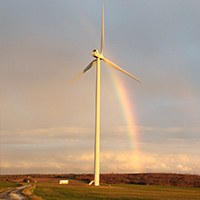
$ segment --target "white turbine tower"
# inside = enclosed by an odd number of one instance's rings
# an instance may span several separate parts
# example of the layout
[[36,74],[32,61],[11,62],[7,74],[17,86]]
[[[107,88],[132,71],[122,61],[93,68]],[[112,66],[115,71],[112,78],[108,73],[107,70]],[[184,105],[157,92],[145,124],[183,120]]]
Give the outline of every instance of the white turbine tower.
[[104,44],[104,6],[102,3],[102,26],[101,45],[101,53],[99,53],[96,49],[92,51],[92,56],[96,58],[81,72],[81,73],[70,82],[65,86],[67,86],[79,77],[86,72],[96,64],[97,64],[96,75],[96,115],[95,134],[95,144],[94,163],[94,184],[95,186],[99,186],[99,171],[100,162],[99,164],[100,145],[100,100],[100,60],[102,60],[111,67],[112,67],[120,71],[134,79],[139,82],[141,82],[139,80],[112,62],[105,58],[104,58],[103,54]]

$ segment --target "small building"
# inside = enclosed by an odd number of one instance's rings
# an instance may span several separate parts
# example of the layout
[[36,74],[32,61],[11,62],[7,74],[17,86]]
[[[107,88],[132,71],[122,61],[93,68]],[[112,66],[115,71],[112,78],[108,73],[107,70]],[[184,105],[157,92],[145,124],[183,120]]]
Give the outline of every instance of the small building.
[[61,180],[60,179],[59,184],[68,184],[70,182],[67,180]]
[[33,182],[33,180],[29,175],[27,178],[26,176],[23,180],[23,182],[27,182],[28,183]]

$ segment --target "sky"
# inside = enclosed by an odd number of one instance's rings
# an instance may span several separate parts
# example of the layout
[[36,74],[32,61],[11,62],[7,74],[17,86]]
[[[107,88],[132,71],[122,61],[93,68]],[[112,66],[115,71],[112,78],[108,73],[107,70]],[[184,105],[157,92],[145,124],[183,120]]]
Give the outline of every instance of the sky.
[[28,0],[0,0],[0,43],[1,71],[0,75],[1,101],[1,121],[0,148],[1,174],[52,173],[93,173],[95,125],[95,91],[96,67],[92,68],[78,79],[66,87],[64,86],[74,78],[94,59],[91,54],[93,49],[100,50],[101,34],[101,7],[104,2],[105,22],[105,37],[104,56],[134,76],[141,80],[141,84],[122,73],[108,66],[101,60],[101,110],[100,173],[150,173],[154,172],[171,173],[200,174],[200,77],[200,0],[127,0],[123,1],[117,0],[56,0]]

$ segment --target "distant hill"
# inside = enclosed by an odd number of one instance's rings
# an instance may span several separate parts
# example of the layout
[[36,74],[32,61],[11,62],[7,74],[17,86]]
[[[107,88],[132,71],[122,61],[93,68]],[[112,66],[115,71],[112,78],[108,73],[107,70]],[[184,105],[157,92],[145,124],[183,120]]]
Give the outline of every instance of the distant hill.
[[[181,174],[163,173],[140,173],[138,174],[102,174],[100,175],[100,179],[101,183],[114,184],[127,184],[148,185],[155,185],[170,186],[187,187],[191,187],[200,188],[200,176],[198,175]],[[75,175],[76,179],[89,181],[93,179],[93,175],[91,174],[85,174],[83,175]]]
[[[200,188],[200,176],[198,175],[183,174],[163,173],[149,173],[127,174],[116,174],[112,173],[110,174],[101,174],[100,177],[100,183],[115,184],[127,184],[148,185],[155,185],[170,186],[187,187],[191,187]],[[93,174],[28,174],[22,175],[24,174],[20,175],[1,175],[0,178],[0,182],[3,182],[7,181],[14,182],[27,180],[27,178],[31,180],[31,178],[35,179],[36,178],[55,178],[59,179],[63,178],[68,179],[72,179],[84,181],[88,183],[92,180],[93,180]]]

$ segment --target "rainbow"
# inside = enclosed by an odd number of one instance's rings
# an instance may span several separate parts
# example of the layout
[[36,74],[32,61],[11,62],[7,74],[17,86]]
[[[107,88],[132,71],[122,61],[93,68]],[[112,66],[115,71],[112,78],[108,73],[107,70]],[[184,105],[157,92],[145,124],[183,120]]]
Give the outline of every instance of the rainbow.
[[134,173],[137,173],[142,172],[142,167],[140,157],[141,159],[141,152],[139,146],[139,137],[137,132],[136,121],[136,117],[134,116],[133,105],[132,99],[130,98],[129,93],[131,93],[127,91],[127,87],[125,83],[119,74],[120,73],[115,73],[115,71],[111,69],[107,68],[116,92],[120,102],[121,107],[124,117],[127,127],[127,131],[129,135],[131,143],[132,151],[132,156],[131,158],[132,166]]

